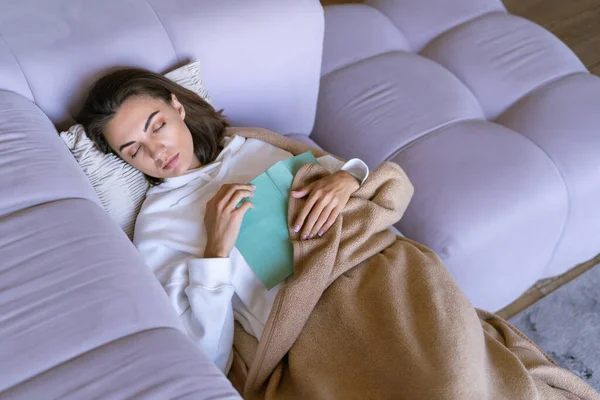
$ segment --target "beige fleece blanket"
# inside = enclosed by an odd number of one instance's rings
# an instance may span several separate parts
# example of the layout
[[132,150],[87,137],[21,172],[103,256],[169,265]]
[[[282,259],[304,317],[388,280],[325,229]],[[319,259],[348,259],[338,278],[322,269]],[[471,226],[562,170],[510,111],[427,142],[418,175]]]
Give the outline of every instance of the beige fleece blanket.
[[[414,190],[403,170],[395,163],[384,163],[374,171],[350,200],[343,212],[329,232],[321,238],[306,241],[292,240],[294,251],[294,279],[282,288],[275,300],[273,308],[259,342],[237,325],[234,342],[234,362],[229,378],[246,399],[537,399],[600,399],[599,395],[578,377],[559,367],[530,340],[509,323],[492,314],[474,309],[435,253],[417,243],[394,235],[387,227],[398,221],[407,207]],[[261,139],[297,155],[306,151],[306,146],[261,129],[233,128],[228,133]],[[293,186],[294,190],[326,175],[326,171],[318,165],[307,164],[297,173]],[[288,219],[293,221],[305,200],[290,199]],[[324,154],[315,150],[317,156]]]

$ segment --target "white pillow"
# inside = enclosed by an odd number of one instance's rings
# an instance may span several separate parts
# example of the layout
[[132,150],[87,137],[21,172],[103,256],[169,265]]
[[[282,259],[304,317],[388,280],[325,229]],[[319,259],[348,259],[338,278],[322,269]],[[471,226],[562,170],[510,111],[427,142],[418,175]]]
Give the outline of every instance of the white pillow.
[[[82,126],[78,124],[59,134],[86,175],[97,194],[104,209],[119,225],[131,240],[132,239],[137,215],[144,200],[149,185],[143,174],[113,154],[105,154],[96,149],[93,143],[87,136]],[[197,60],[166,74],[165,77],[196,93],[206,101],[211,103],[210,97],[202,82],[200,64]]]
[[207,102],[212,105],[212,100],[208,92],[204,86],[203,83],[199,61],[193,61],[170,72],[165,74],[165,77],[182,86],[194,92]]

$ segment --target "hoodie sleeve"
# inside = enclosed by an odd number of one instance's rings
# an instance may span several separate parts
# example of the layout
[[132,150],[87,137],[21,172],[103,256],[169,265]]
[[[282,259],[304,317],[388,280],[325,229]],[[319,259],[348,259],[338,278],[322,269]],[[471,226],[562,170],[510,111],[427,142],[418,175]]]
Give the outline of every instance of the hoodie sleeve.
[[161,283],[187,334],[194,342],[221,371],[227,374],[233,343],[234,319],[232,301],[234,290],[231,280],[232,270],[235,262],[230,258],[197,258],[188,256],[182,259],[182,253],[163,246],[159,249],[155,247],[152,255],[144,252],[144,245],[139,249],[144,257],[151,260],[157,277]]
[[195,258],[187,261],[189,273],[189,285],[184,289],[190,304],[189,312],[191,317],[188,330],[193,340],[203,348],[207,355],[224,373],[228,372],[233,343],[234,319],[232,304],[232,298],[234,291],[231,281],[231,272],[233,268],[233,258]]

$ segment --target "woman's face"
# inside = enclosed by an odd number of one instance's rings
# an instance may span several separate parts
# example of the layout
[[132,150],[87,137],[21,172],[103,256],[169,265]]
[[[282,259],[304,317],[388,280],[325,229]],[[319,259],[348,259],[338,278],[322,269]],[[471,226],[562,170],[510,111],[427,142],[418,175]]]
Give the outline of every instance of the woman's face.
[[124,102],[104,130],[104,136],[110,146],[118,155],[135,168],[152,177],[159,178],[167,178],[182,175],[187,171],[200,166],[200,162],[195,155],[191,133],[184,122],[185,110],[174,95],[172,95],[172,104],[168,104],[161,100],[147,96],[137,96],[131,97]]

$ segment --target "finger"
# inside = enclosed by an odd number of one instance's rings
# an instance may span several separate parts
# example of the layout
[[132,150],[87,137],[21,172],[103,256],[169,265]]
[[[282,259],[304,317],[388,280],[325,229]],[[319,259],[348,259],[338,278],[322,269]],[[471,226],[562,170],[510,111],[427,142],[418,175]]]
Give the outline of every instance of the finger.
[[327,207],[327,203],[324,198],[320,198],[318,202],[314,205],[309,214],[302,228],[301,237],[303,239],[307,239],[315,236],[310,237],[312,229],[315,224],[319,218],[324,209]]
[[226,207],[230,210],[235,210],[240,202],[241,201],[245,198],[251,198],[254,196],[254,192],[246,190],[237,190],[231,197]]
[[325,208],[321,213],[318,219],[311,230],[309,237],[310,238],[317,236],[322,229],[325,224],[328,221],[329,217],[335,208],[336,207],[332,204],[328,204]]
[[319,236],[323,236],[331,227],[335,222],[341,211],[340,207],[336,207],[331,213],[328,218],[327,221],[324,225],[319,231],[318,234]]
[[225,184],[220,188],[219,192],[221,192],[223,198],[227,197],[230,198],[236,191],[241,190],[249,191],[253,191],[257,188],[253,185],[247,184]]
[[226,184],[221,187],[213,199],[216,199],[218,206],[224,209],[228,207],[228,205],[232,198],[238,190],[248,191],[252,192],[255,190],[255,186],[251,185],[237,184]]
[[291,191],[291,196],[294,198],[302,198],[309,194],[312,190],[314,183],[312,183],[301,189],[293,191]]
[[309,197],[304,205],[297,218],[295,222],[294,229],[295,232],[299,232],[304,223],[305,220],[313,206],[319,198],[314,191]]
[[246,201],[238,208],[233,212],[238,215],[240,216],[238,217],[243,217],[247,211],[254,208],[254,204],[250,201]]

